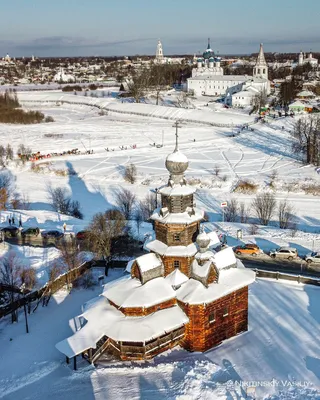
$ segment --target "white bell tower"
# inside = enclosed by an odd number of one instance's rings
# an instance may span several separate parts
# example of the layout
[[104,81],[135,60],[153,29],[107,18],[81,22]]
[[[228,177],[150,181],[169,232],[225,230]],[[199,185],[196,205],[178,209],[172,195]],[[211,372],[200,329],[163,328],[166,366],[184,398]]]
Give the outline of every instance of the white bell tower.
[[260,50],[258,55],[256,64],[253,71],[253,76],[255,77],[264,78],[268,80],[268,66],[265,59],[263,48],[263,44],[261,42],[260,46]]
[[156,51],[156,62],[159,63],[163,63],[164,59],[163,53],[162,44],[160,40],[159,38]]

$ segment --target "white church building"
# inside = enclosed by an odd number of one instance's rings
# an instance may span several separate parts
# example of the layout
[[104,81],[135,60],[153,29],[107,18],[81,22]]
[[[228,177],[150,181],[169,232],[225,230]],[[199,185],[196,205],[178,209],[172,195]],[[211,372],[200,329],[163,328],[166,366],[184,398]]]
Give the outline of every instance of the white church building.
[[312,67],[317,68],[318,66],[318,59],[314,58],[311,51],[307,57],[306,54],[301,51],[299,55],[298,62],[298,66],[302,66],[307,64],[309,63]]
[[264,90],[268,95],[270,92],[270,84],[268,78],[268,66],[266,62],[263,50],[263,46],[261,43],[259,54],[255,65],[253,69],[253,76],[245,75],[224,75],[224,71],[220,64],[222,59],[215,57],[214,53],[210,46],[210,40],[208,40],[208,46],[202,57],[197,59],[197,67],[192,70],[192,77],[188,79],[188,91],[193,91],[196,96],[225,96],[225,103],[231,106],[238,107],[242,107],[250,105],[252,101],[252,97]]

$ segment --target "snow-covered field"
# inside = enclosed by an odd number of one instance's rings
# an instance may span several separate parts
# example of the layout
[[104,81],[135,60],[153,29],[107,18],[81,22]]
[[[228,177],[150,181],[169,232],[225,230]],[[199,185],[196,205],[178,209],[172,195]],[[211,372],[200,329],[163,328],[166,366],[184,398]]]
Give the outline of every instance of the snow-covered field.
[[[16,400],[59,399],[177,399],[181,400],[246,399],[246,386],[256,386],[256,399],[320,399],[320,363],[319,330],[320,314],[318,305],[320,288],[307,285],[289,284],[260,280],[250,287],[249,331],[224,343],[215,349],[204,353],[189,353],[179,348],[160,356],[150,362],[100,363],[96,369],[79,358],[79,369],[74,372],[54,346],[58,342],[76,329],[74,317],[81,313],[81,305],[101,293],[101,286],[90,290],[75,290],[70,293],[59,291],[45,309],[41,307],[29,317],[30,333],[26,335],[22,312],[19,323],[11,325],[8,320],[0,320],[0,398]],[[111,271],[110,279],[116,278],[121,272]]]
[[[125,103],[115,99],[85,98],[81,96],[82,101],[100,102],[127,113],[122,114],[110,112],[102,116],[97,108],[84,105],[49,102],[30,103],[30,100],[67,98],[71,101],[79,101],[78,96],[54,92],[38,93],[23,93],[19,95],[27,107],[38,109],[54,118],[55,122],[27,126],[0,124],[0,144],[6,146],[9,142],[16,152],[19,145],[23,144],[42,154],[59,153],[77,148],[82,154],[48,158],[36,162],[40,172],[32,172],[30,163],[23,166],[14,161],[9,164],[9,170],[15,178],[16,191],[30,199],[32,210],[1,212],[0,217],[1,226],[5,226],[9,217],[13,214],[18,221],[20,213],[24,227],[37,225],[40,229],[62,229],[63,224],[67,223],[67,232],[76,232],[85,228],[94,214],[114,206],[114,189],[121,185],[134,191],[139,198],[143,198],[149,191],[167,183],[168,174],[164,164],[166,156],[174,149],[175,137],[174,118],[181,116],[185,112],[197,113],[206,120],[216,118],[226,124],[234,124],[234,128],[218,127],[182,122],[179,134],[179,147],[188,157],[190,164],[186,174],[188,181],[197,187],[197,204],[208,212],[210,220],[207,228],[220,230],[228,235],[228,244],[241,244],[236,239],[236,229],[243,229],[243,242],[254,241],[265,251],[280,245],[290,245],[296,247],[301,255],[320,248],[320,210],[318,197],[303,192],[302,185],[307,183],[320,185],[320,177],[312,166],[304,166],[292,156],[290,133],[294,122],[293,118],[282,118],[263,125],[259,123],[253,125],[254,131],[244,130],[238,135],[235,126],[245,115],[244,111],[227,110],[217,103],[206,104],[207,99],[200,99],[194,102],[195,109],[187,110],[177,108]],[[261,227],[256,235],[250,235],[250,223],[255,222],[252,212],[249,224],[233,223],[221,223],[221,212],[220,203],[235,198],[249,206],[255,194],[231,193],[238,180],[248,179],[259,186],[258,190],[270,189],[271,175],[275,173],[273,184],[277,200],[287,199],[294,205],[298,230],[293,238],[292,230],[278,230],[276,215],[268,227]],[[48,200],[48,185],[65,187],[73,199],[80,201],[84,221],[52,212]],[[38,270],[40,283],[45,281],[47,267],[56,254],[37,249],[37,253],[25,257],[25,262]],[[134,186],[124,181],[123,174],[125,166],[134,162],[138,171],[138,179]],[[153,107],[153,112],[147,117],[128,114],[138,109],[144,111]],[[140,237],[151,230],[151,226],[147,224],[140,231]],[[174,120],[165,120],[155,117],[164,113]],[[220,171],[217,177],[214,172],[217,166]],[[93,150],[93,154],[86,154],[86,150]]]

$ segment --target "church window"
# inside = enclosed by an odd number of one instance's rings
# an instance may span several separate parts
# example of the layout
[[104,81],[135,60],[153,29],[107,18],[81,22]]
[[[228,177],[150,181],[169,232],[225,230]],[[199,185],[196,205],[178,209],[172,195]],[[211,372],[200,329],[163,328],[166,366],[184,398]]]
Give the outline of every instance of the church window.
[[180,241],[180,234],[179,233],[175,233],[173,236],[174,241]]
[[229,312],[229,308],[228,307],[224,307],[223,312],[223,317],[224,317],[228,316]]
[[180,268],[180,261],[178,260],[174,260],[174,268]]
[[212,311],[209,315],[209,322],[210,324],[216,321],[214,320],[216,319],[215,316],[215,311]]
[[266,70],[264,68],[263,70],[263,74],[265,74]]
[[258,74],[260,74],[261,73],[259,68],[258,70]]

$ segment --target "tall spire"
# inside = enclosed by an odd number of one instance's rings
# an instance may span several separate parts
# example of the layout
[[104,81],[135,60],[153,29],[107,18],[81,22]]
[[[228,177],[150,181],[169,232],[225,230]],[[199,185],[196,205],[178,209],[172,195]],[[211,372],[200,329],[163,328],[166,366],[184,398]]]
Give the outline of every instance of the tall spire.
[[260,47],[259,53],[257,59],[256,66],[261,66],[259,67],[267,66],[267,65],[264,54],[263,45],[261,42]]
[[211,49],[210,42],[210,38],[208,38],[208,44],[207,48],[208,50]]

